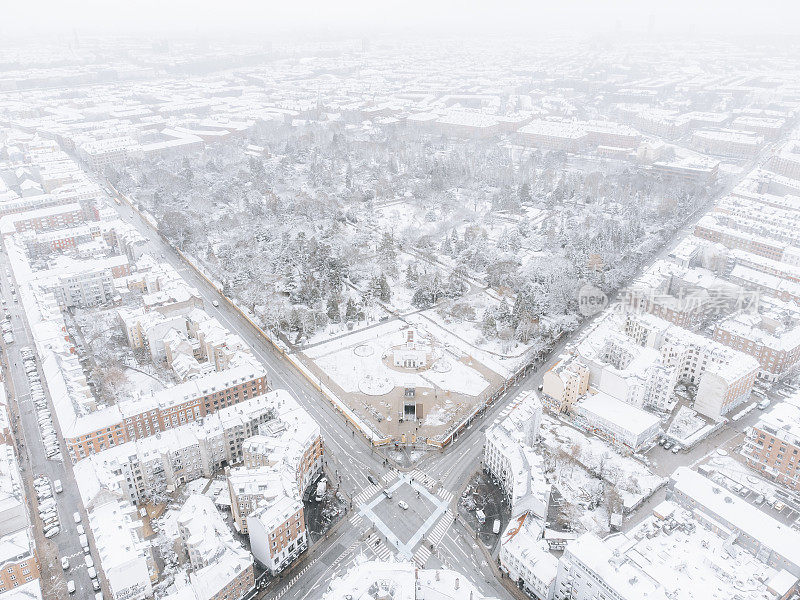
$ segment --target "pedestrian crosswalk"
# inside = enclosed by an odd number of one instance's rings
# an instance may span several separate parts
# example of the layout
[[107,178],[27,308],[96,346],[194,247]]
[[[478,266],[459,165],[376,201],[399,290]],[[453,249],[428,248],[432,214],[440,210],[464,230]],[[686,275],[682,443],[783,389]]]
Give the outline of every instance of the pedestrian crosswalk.
[[393,554],[392,549],[388,547],[380,535],[376,533],[374,533],[367,537],[365,543],[366,547],[381,561],[387,561]]
[[444,500],[444,501],[448,503],[452,500],[453,496],[453,494],[449,491],[443,488],[442,488],[438,490],[437,495]]
[[421,483],[429,489],[433,488],[437,484],[437,480],[432,477],[423,471],[416,469],[409,475],[416,481]]
[[416,551],[413,556],[413,561],[417,566],[419,568],[423,568],[425,564],[431,555],[431,552],[427,545],[423,543]]
[[429,535],[427,537],[428,542],[434,546],[437,546],[444,536],[449,528],[454,523],[454,515],[452,511],[448,509],[442,516],[433,528]]
[[399,475],[398,471],[392,469],[387,473],[381,476],[382,481],[387,485],[391,483],[397,479]]
[[364,518],[363,514],[359,513],[355,513],[349,520],[352,525],[355,526],[359,525],[363,520]]
[[378,485],[374,484],[370,484],[370,485],[353,498],[353,505],[358,506],[362,504],[367,500],[373,496],[381,489]]

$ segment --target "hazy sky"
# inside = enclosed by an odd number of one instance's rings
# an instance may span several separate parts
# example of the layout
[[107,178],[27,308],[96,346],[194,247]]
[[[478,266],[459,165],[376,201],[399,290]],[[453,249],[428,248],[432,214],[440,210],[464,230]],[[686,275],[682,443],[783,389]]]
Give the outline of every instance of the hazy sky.
[[408,31],[452,33],[555,30],[559,32],[594,33],[608,31],[647,32],[651,21],[655,33],[692,32],[698,34],[711,33],[800,34],[800,0],[530,0],[526,1],[488,0],[481,2],[466,0],[266,0],[260,1],[226,0],[0,0],[0,32],[12,35],[76,28],[85,33],[106,32],[149,32],[162,34],[169,31],[206,33],[239,31],[258,33],[302,31],[327,31],[351,34]]

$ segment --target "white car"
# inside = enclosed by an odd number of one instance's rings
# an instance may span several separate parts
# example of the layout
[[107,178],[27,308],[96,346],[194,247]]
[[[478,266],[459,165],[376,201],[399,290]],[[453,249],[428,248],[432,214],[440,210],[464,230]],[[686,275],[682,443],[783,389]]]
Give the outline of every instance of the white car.
[[405,501],[401,500],[398,503],[398,505],[401,509],[406,510],[410,507],[408,505]]
[[212,302],[212,306],[216,307],[215,308],[219,307],[219,302],[217,300],[213,300]]
[[60,528],[56,526],[46,531],[44,535],[48,539],[53,537],[59,534],[60,532]]
[[69,594],[71,594],[75,593],[76,589],[76,588],[74,580],[69,580],[67,584],[67,589]]
[[61,565],[63,570],[68,570],[70,566],[69,559],[66,557],[62,557],[61,561]]
[[74,512],[73,515],[73,519],[76,524],[80,524],[81,522],[81,517],[79,512]]
[[85,533],[85,529],[83,525],[82,524],[78,524],[80,525],[77,525],[76,529],[79,535],[84,535]]

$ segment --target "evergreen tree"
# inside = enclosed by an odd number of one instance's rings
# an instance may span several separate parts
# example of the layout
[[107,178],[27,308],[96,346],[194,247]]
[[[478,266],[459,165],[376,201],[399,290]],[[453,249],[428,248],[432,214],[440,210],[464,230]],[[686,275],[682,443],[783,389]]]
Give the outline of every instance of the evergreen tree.
[[349,298],[346,305],[345,314],[345,321],[353,321],[357,317],[358,311],[357,307],[355,303],[352,298]]

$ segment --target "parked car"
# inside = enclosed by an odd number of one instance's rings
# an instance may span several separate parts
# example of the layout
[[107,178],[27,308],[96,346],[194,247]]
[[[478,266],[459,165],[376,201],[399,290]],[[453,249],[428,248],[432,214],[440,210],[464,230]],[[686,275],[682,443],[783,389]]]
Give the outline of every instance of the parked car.
[[85,533],[85,529],[83,525],[82,524],[78,524],[80,525],[77,525],[76,529],[79,535],[84,535]]
[[392,492],[388,489],[383,489],[383,494],[384,494],[386,498],[391,499],[392,497]]
[[76,512],[73,513],[73,519],[76,524],[80,524],[81,522],[81,518],[80,513],[76,511]]
[[88,555],[84,557],[84,561],[87,567],[88,568],[92,568],[94,565],[93,558],[89,555]]
[[61,563],[62,569],[66,571],[67,570],[69,569],[70,565],[68,557],[62,557],[61,559]]
[[60,527],[56,526],[50,529],[46,530],[44,536],[49,539],[50,538],[54,537],[60,533]]
[[780,512],[781,511],[785,508],[785,504],[781,501],[777,501],[773,506],[775,510]]
[[67,590],[69,594],[73,594],[76,590],[76,586],[74,580],[69,580],[67,584]]
[[663,446],[663,447],[665,450],[669,450],[672,446],[672,443],[668,441]]
[[91,580],[92,582],[92,584],[93,590],[97,591],[100,590],[101,587],[99,583],[98,579],[95,578]]
[[88,576],[89,574],[90,579],[96,579],[97,577],[97,573],[95,568],[93,567],[88,567],[87,570]]
[[405,501],[401,500],[398,503],[398,505],[401,509],[406,510],[410,507],[408,505]]

